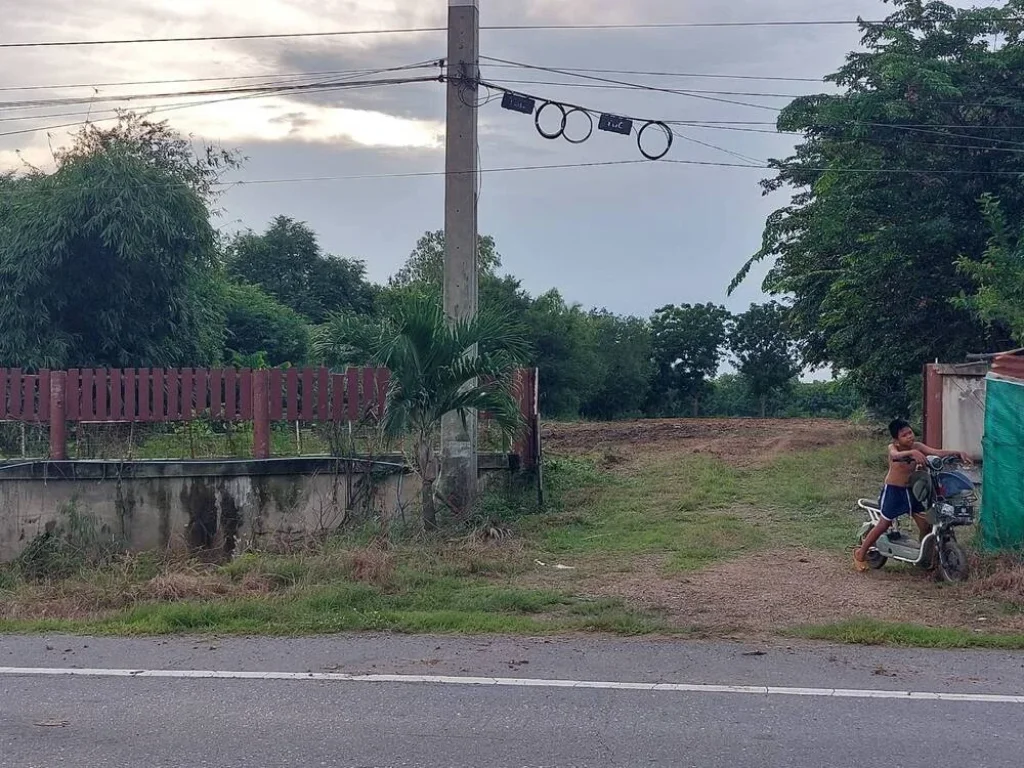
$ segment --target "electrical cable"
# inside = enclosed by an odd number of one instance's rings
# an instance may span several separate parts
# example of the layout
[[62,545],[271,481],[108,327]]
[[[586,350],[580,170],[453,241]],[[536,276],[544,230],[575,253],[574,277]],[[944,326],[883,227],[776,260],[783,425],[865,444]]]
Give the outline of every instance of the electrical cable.
[[[620,85],[580,83],[534,80],[489,79],[489,82],[516,85],[522,84],[533,85],[559,86],[577,88],[617,90],[647,90],[649,86],[642,84]],[[710,94],[728,96],[734,96],[797,99],[811,94],[794,94],[751,92],[724,91],[705,89],[686,89],[685,94]]]
[[[701,79],[729,79],[759,81],[797,82],[817,83],[821,84],[825,82],[822,78],[813,78],[773,76],[738,75],[719,73],[695,73],[637,70],[627,70],[592,68],[566,67],[554,67],[560,70],[573,73],[594,74],[609,74],[635,76],[665,77]],[[496,63],[489,65],[495,68],[520,68],[514,65]]]
[[[563,135],[567,124],[567,111],[565,107],[557,102],[546,101],[536,110],[535,119],[535,126],[539,134],[544,138],[550,140],[555,140]],[[555,132],[547,131],[542,127],[541,120],[542,115],[545,109],[550,108],[556,108],[560,113],[560,126]]]
[[355,77],[368,75],[435,67],[439,66],[440,60],[433,59],[412,64],[386,68],[350,70],[336,70],[284,73],[272,73],[210,77],[180,78],[128,81],[52,84],[17,86],[0,86],[0,92],[74,89],[83,88],[94,89],[98,88],[147,85],[162,85],[178,83],[194,83],[226,81],[256,80],[261,79],[273,82],[275,78],[295,78],[349,76]]
[[503,59],[488,57],[480,57],[483,60],[516,65],[525,69],[529,69],[610,84],[624,86],[628,86],[642,90],[660,93],[667,93],[691,97],[695,99],[704,100],[777,112],[781,112],[780,108],[759,104],[738,101],[711,96],[678,89],[663,88],[658,86],[646,85],[583,74],[577,74],[552,68],[533,65]]
[[[282,33],[209,35],[154,38],[125,38],[88,40],[29,41],[0,43],[0,49],[97,46],[193,42],[280,40],[288,39],[419,34],[448,32],[446,27],[380,28],[375,29]],[[480,31],[622,31],[726,28],[759,28],[878,25],[888,23],[884,20],[878,21],[867,21],[859,19],[798,20],[692,22],[667,22],[616,24],[545,24],[523,25],[480,25]]]
[[[581,108],[571,108],[566,113],[565,121],[566,125],[562,132],[563,138],[571,144],[579,145],[584,143],[592,136],[594,129],[594,122],[593,117],[588,110]],[[582,136],[578,138],[570,137],[567,132],[568,124],[570,117],[575,114],[582,114],[589,122],[589,126],[587,132]]]
[[[655,161],[662,160],[668,153],[671,149],[673,144],[674,133],[665,123],[658,121],[649,121],[640,128],[637,135],[637,145],[642,155],[648,160]],[[643,137],[645,132],[652,127],[656,127],[663,130],[667,139],[665,149],[660,153],[650,153],[643,145]]]
[[415,78],[383,79],[364,81],[342,80],[333,80],[302,83],[286,83],[262,85],[218,88],[201,90],[141,94],[118,94],[107,96],[80,97],[61,99],[49,99],[0,102],[0,109],[25,108],[39,108],[47,106],[67,106],[79,104],[93,104],[113,101],[128,102],[141,100],[209,96],[231,94],[264,93],[270,91],[277,93],[299,92],[327,87],[345,87],[349,85],[386,85],[396,83],[419,82],[438,82],[438,76],[420,76]]
[[[152,105],[146,113],[151,114],[203,106],[251,98],[264,98],[279,95],[282,91],[278,89],[267,89],[260,91],[207,100],[170,105]],[[353,90],[370,87],[378,87],[386,85],[399,85],[422,82],[437,82],[436,76],[426,78],[407,78],[365,82],[360,81],[337,84],[320,84],[317,88],[306,89],[306,93],[330,92],[340,90]],[[90,121],[77,121],[66,123],[0,132],[0,137],[34,133],[88,125]],[[92,122],[105,122],[115,118],[107,117]]]
[[[252,179],[214,182],[213,186],[225,188],[268,185],[346,181],[441,177],[473,172],[469,171],[446,172],[442,171],[427,171],[423,172],[392,173],[334,176]],[[1001,176],[1024,176],[1024,173],[1013,171],[964,171],[957,169],[919,169],[907,168],[889,169],[867,168],[805,168],[800,170],[812,172],[879,174],[891,173],[904,175],[922,174]],[[623,160],[552,164],[527,166],[512,166],[478,169],[480,174],[503,173],[635,165],[652,165],[652,161],[645,159]],[[667,164],[715,168],[730,168],[760,170],[785,170],[784,166],[721,162],[671,158],[662,160],[658,164]],[[147,182],[145,186],[156,186],[156,183]]]
[[[82,112],[48,113],[40,115],[24,115],[0,118],[0,123],[21,122],[28,120],[39,120],[66,117],[72,117],[91,114],[91,106],[97,101],[109,101],[164,97],[164,94],[121,94],[101,98],[94,96],[87,99],[73,100],[74,103],[88,103],[90,108],[89,112]],[[359,74],[377,75],[386,72],[396,72],[420,69],[424,69],[427,65],[409,65],[411,66],[389,68],[385,70],[361,70]],[[337,85],[337,89],[361,87],[361,83],[353,82],[346,78],[328,81]],[[273,95],[274,90],[290,83],[270,82],[263,83],[268,95]],[[174,94],[183,97],[190,95],[197,95],[208,92],[212,93],[221,91],[186,91]],[[42,104],[29,106],[22,106],[22,110],[39,109]],[[117,112],[117,108],[113,110],[102,110],[99,114]],[[325,86],[324,90],[335,90],[335,85]],[[201,103],[215,103],[224,99],[215,99]],[[233,90],[229,88],[225,88],[222,92],[229,93]],[[340,73],[356,77],[356,73]],[[310,73],[309,77],[324,73]],[[396,79],[394,83],[405,82]],[[429,78],[432,83],[437,78]],[[319,85],[319,83],[312,83],[309,85]],[[310,88],[315,92],[318,88]],[[436,67],[436,61],[431,66]],[[58,103],[63,102],[58,99]]]
[[[663,159],[671,147],[673,136],[731,155],[736,158],[762,164],[763,160],[750,157],[726,148],[690,137],[669,127],[673,125],[683,125],[705,129],[746,130],[775,134],[780,132],[711,124],[711,122],[659,120],[620,115],[615,115],[619,119],[642,124],[637,137],[639,151],[647,159]],[[535,117],[535,124],[540,135],[549,140],[565,137],[572,143],[583,143],[565,136],[567,115],[577,111],[587,113],[592,119],[595,114],[606,118],[610,114],[593,108],[524,92],[511,90],[490,81],[482,81],[484,86],[542,103]],[[654,125],[666,132],[668,145],[663,153],[650,153],[643,145],[642,136]],[[941,144],[934,142],[915,142],[925,146],[942,147],[967,150],[997,151],[1018,153],[1024,150],[973,144]],[[1024,146],[1023,142],[921,129],[925,133],[931,133],[939,136]],[[559,126],[553,131],[544,129],[541,123],[541,113],[548,108],[556,108],[563,114]],[[900,129],[907,127],[885,124],[876,124],[880,127]],[[851,143],[861,142],[870,143],[869,139],[852,139]],[[611,132],[632,133],[631,126],[628,130]],[[590,138],[591,129],[583,140]],[[876,125],[869,123],[859,123],[866,125]]]

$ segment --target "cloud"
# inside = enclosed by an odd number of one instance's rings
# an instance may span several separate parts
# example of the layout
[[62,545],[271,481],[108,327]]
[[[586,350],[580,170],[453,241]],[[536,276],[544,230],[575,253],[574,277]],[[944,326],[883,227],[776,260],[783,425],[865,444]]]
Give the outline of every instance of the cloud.
[[[762,298],[758,281],[763,264],[729,301],[724,288],[746,258],[758,249],[766,215],[789,200],[785,192],[763,199],[758,183],[763,170],[695,165],[643,164],[482,174],[480,227],[496,237],[507,267],[535,293],[557,285],[568,299],[642,315],[667,302],[726,301],[736,310]],[[372,278],[383,279],[399,266],[422,231],[443,226],[444,177],[352,179],[348,177],[441,171],[445,91],[439,83],[428,83],[243,100],[162,113],[176,129],[239,146],[250,159],[241,176],[256,180],[338,177],[335,181],[235,186],[222,199],[225,226],[262,228],[272,216],[283,213],[311,223],[328,251],[365,259]],[[390,68],[446,56],[443,33],[301,39],[6,50],[0,86],[248,76]],[[182,36],[444,26],[445,3],[438,0],[35,0],[0,0],[7,40]],[[856,28],[818,27],[591,31],[483,31],[480,44],[485,55],[540,65],[730,75],[763,75],[818,78],[836,69],[859,40]],[[879,0],[515,0],[481,0],[482,24],[595,24],[782,19],[879,18],[893,9]],[[774,111],[659,92],[538,84],[515,87],[601,110],[653,119],[755,121],[769,125],[688,129],[687,136],[756,158],[789,155],[794,137],[763,133],[774,119]],[[481,108],[481,159],[485,168],[633,160],[639,156],[634,139],[598,132],[583,147],[539,138],[529,116],[506,112],[493,102]],[[792,94],[821,90],[821,84],[621,75],[620,79],[675,88]],[[46,133],[0,137],[0,164],[17,165],[16,147],[34,164],[50,160]],[[678,139],[669,157],[708,163],[736,161],[726,152]],[[570,79],[535,71],[487,65],[484,74],[491,79],[549,81]],[[0,101],[34,97],[90,95],[90,89],[0,93]],[[183,83],[169,86],[101,87],[101,95],[215,86]],[[74,121],[74,117],[0,122],[0,132]],[[782,107],[786,98],[722,95],[724,99]],[[55,145],[65,143],[66,128],[53,131]],[[52,107],[31,114],[66,112],[78,108]],[[25,113],[6,108],[3,119]]]
[[[324,30],[324,18],[338,18],[337,29],[367,29],[419,25],[429,19],[420,4],[350,0],[343,2],[299,2],[292,0],[225,0],[216,4],[203,0],[179,0],[171,5],[161,0],[99,0],[86,4],[64,0],[43,0],[28,6],[19,2],[0,2],[8,22],[4,26],[12,39],[31,40],[87,39],[242,34],[264,34]],[[241,99],[165,112],[180,130],[211,139],[233,142],[248,141],[350,142],[367,147],[439,148],[444,128],[435,120],[415,119],[376,108],[348,104],[345,95],[335,93],[329,101],[324,97],[277,96],[260,100]],[[8,86],[160,80],[242,76],[277,77],[288,46],[279,41],[232,42],[26,49],[8,51],[23,67],[7,69],[1,84]],[[53,93],[58,96],[95,94],[98,98],[122,94],[213,88],[225,83],[181,84],[70,89]],[[366,68],[359,59],[373,43],[372,38],[353,37],[306,43],[306,50],[343,50],[352,68]],[[11,161],[10,151],[17,147],[38,160],[46,143],[39,137],[0,137],[0,158]],[[69,109],[27,112],[40,117],[20,122],[19,127],[46,127],[76,120],[48,115],[67,114]],[[98,105],[91,113],[96,120],[110,115],[108,105]],[[164,104],[200,101],[179,98],[160,100]],[[302,114],[302,120],[289,120],[292,114]],[[85,119],[86,107],[81,107],[79,119]]]

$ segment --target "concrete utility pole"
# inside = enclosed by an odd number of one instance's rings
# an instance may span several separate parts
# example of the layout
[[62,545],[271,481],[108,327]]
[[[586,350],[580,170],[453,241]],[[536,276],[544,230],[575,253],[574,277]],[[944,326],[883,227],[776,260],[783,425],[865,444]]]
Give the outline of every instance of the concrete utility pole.
[[[448,53],[445,220],[444,304],[447,317],[451,320],[467,319],[475,316],[478,308],[478,145],[479,15],[478,0],[448,0]],[[441,483],[447,499],[458,511],[468,510],[475,500],[478,480],[477,427],[476,414],[471,414],[464,424],[458,414],[449,414],[442,422],[442,460]]]

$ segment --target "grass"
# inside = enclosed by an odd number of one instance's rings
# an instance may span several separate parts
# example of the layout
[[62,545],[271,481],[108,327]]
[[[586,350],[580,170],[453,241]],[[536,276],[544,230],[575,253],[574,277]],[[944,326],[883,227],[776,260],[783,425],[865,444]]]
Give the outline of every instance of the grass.
[[801,627],[793,630],[791,634],[800,638],[848,644],[912,647],[938,649],[981,649],[1024,650],[1024,634],[993,634],[956,628],[941,628],[899,623],[883,622],[865,619],[859,619],[830,625]]
[[[250,422],[218,423],[198,419],[187,422],[132,424],[75,424],[69,437],[68,454],[73,459],[137,460],[244,459],[253,457],[253,426]],[[370,423],[356,423],[350,432],[347,424],[300,424],[297,432],[295,422],[274,422],[271,426],[271,454],[276,457],[368,455],[382,452],[379,436]],[[0,423],[0,461],[45,458],[49,453],[48,431],[45,426]],[[479,445],[484,452],[505,452],[509,447],[494,423],[486,420],[480,424]]]
[[877,452],[871,444],[859,444],[782,456],[764,466],[736,466],[703,454],[648,459],[636,474],[623,476],[599,472],[591,462],[560,459],[548,469],[560,500],[561,513],[552,518],[536,518],[523,526],[538,539],[540,549],[561,556],[663,554],[669,571],[682,572],[699,569],[717,561],[788,544],[809,548],[842,549],[849,545],[856,520],[851,514],[852,500],[878,482]]
[[[68,526],[79,542],[67,552],[54,541],[32,548],[24,563],[0,569],[0,632],[60,631],[89,634],[144,635],[187,633],[302,635],[360,630],[443,633],[543,634],[592,631],[626,635],[690,633],[689,617],[639,608],[629,599],[601,597],[587,576],[613,579],[640,558],[649,558],[668,580],[684,580],[697,570],[757,552],[793,547],[840,554],[851,545],[859,520],[852,501],[877,487],[883,470],[877,445],[863,442],[780,455],[760,465],[732,464],[707,454],[649,452],[632,462],[553,456],[544,468],[551,508],[539,515],[529,492],[487,494],[472,525],[430,536],[392,529],[386,537],[375,523],[346,531],[333,540],[300,554],[247,553],[221,566],[168,560],[152,555],[114,557],[69,515]],[[834,642],[952,648],[1024,648],[1024,635],[985,633],[960,628],[933,628],[858,619],[847,622],[787,630],[800,637]],[[972,585],[949,592],[949,600],[984,604],[991,620],[1021,615],[1024,564],[979,560]],[[566,574],[536,566],[536,560],[576,567]]]
[[632,635],[671,631],[656,616],[630,609],[621,600],[590,600],[556,590],[520,588],[512,582],[522,553],[471,546],[454,547],[434,540],[387,551],[376,547],[349,548],[345,541],[337,541],[315,554],[299,556],[248,554],[220,567],[177,562],[154,566],[151,560],[127,558],[118,565],[80,571],[79,576],[47,584],[22,580],[9,569],[0,585],[1,632],[57,631],[101,635],[158,635],[180,633],[303,635],[361,630],[408,632],[540,634],[598,631]]

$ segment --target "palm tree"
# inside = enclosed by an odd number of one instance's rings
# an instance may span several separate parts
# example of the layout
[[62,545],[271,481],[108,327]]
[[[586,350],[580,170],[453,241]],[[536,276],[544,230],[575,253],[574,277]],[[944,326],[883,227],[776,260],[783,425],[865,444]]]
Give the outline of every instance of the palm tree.
[[386,437],[396,442],[408,437],[411,444],[411,465],[421,478],[422,519],[426,528],[436,528],[435,487],[440,471],[436,442],[442,419],[453,411],[465,419],[471,411],[486,411],[505,435],[512,436],[521,426],[521,416],[513,388],[514,373],[526,358],[528,347],[522,328],[508,318],[484,313],[473,319],[449,322],[435,297],[407,294],[401,296],[389,316],[377,323],[349,316],[335,317],[314,335],[313,353],[332,364],[370,364],[388,368],[391,375],[381,426]]

